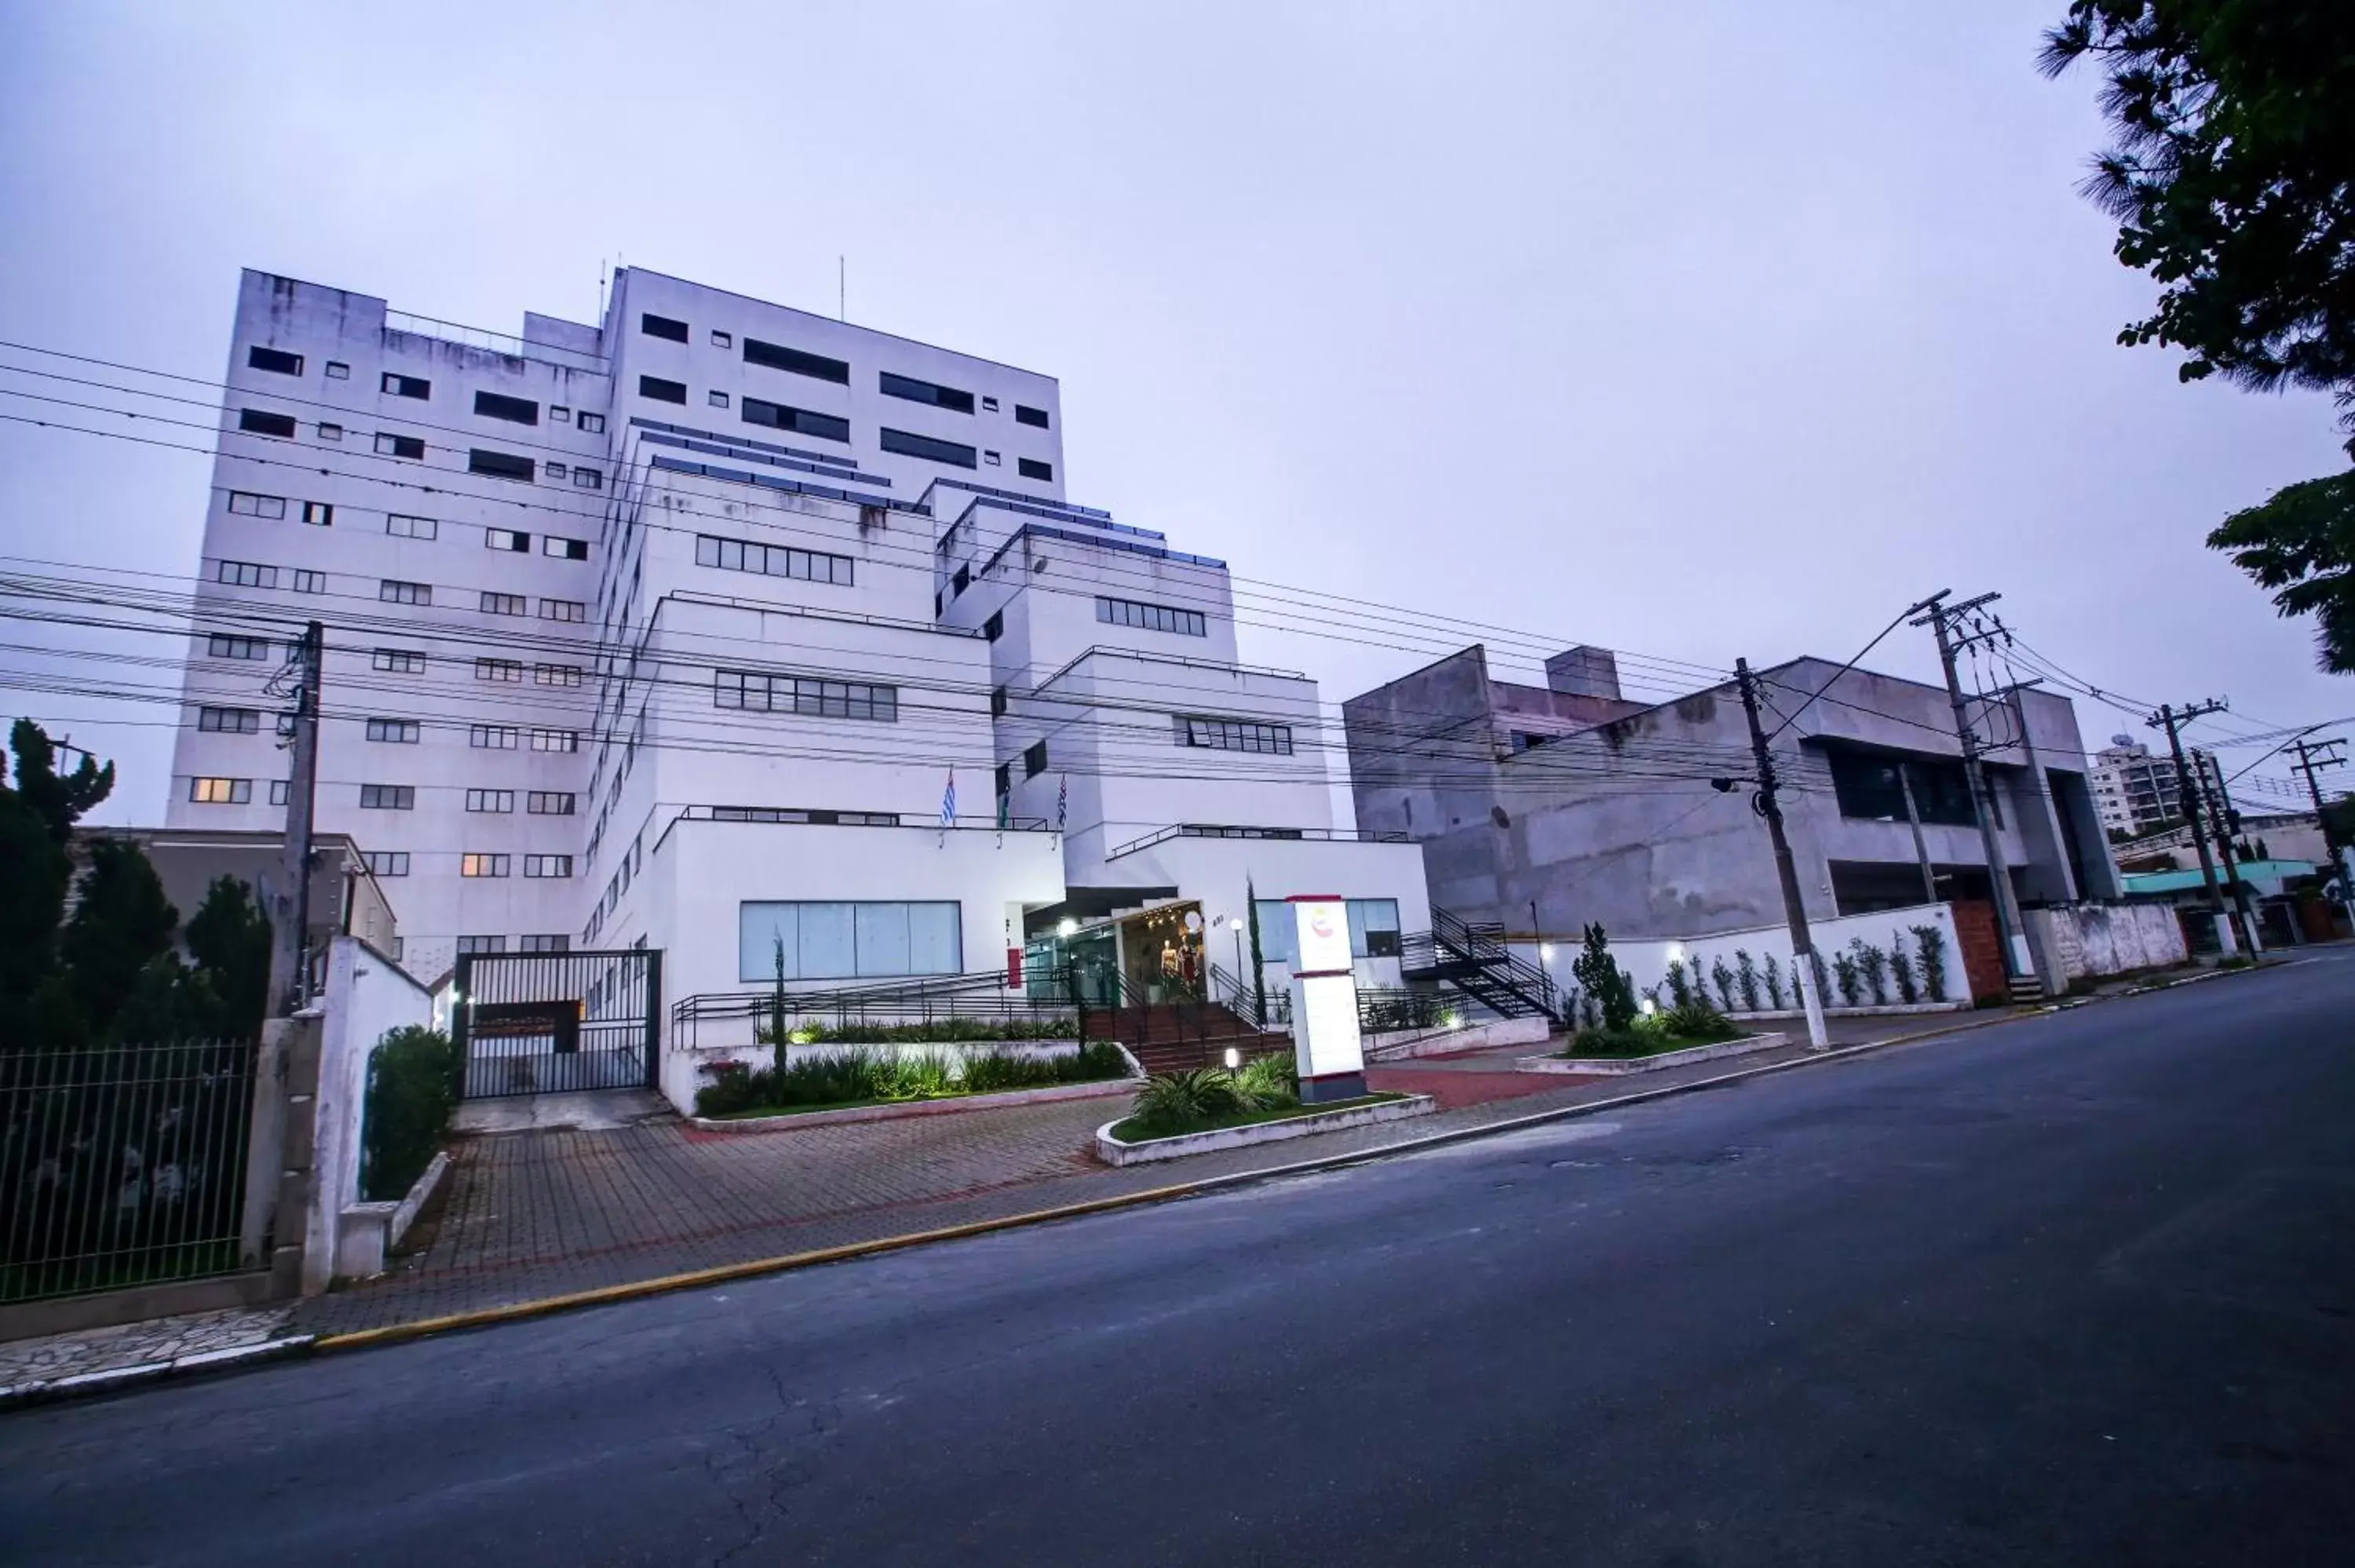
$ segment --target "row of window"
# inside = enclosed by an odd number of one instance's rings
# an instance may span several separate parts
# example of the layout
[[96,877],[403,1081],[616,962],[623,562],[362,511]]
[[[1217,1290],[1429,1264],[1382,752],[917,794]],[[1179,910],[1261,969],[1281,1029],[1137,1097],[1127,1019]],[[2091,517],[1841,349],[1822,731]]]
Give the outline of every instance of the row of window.
[[719,671],[715,673],[715,704],[719,708],[891,722],[897,720],[897,692],[895,686],[788,676]]
[[[539,406],[532,400],[478,391],[475,396],[475,414],[536,426],[538,422]],[[248,364],[250,368],[298,377],[304,374],[305,360],[303,355],[256,345],[249,348]],[[430,401],[432,385],[429,379],[388,371],[381,376],[379,387],[381,394]],[[349,379],[351,366],[345,362],[331,360],[325,363],[324,375],[325,379]],[[602,416],[583,411],[580,417],[581,428],[593,432],[603,429]],[[551,406],[549,418],[558,423],[571,422],[572,410],[565,406]]]
[[[379,601],[412,607],[430,607],[434,603],[432,585],[398,579],[380,579]],[[531,601],[524,595],[479,589],[477,608],[480,613],[509,617],[522,617],[531,613]],[[538,602],[538,616],[542,620],[570,623],[585,622],[586,602],[541,598]]]
[[[503,935],[462,935],[455,940],[458,956],[502,955],[507,951],[507,938]],[[570,950],[570,938],[564,934],[527,935],[517,938],[518,950],[525,954],[563,953]]]
[[[744,362],[845,386],[850,383],[850,366],[847,362],[747,337],[741,349]],[[968,391],[887,372],[879,372],[879,388],[883,394],[969,415],[975,413],[976,397]],[[681,344],[692,341],[689,323],[646,312],[641,315],[641,332],[645,335]],[[1050,428],[1050,415],[1045,409],[1017,403],[1014,415],[1018,422],[1041,429]],[[732,346],[731,334],[714,328],[710,334],[710,345],[724,350]],[[985,395],[978,399],[981,411],[997,412],[998,398]]]
[[1144,630],[1199,637],[1207,637],[1207,620],[1203,612],[1144,602],[1100,596],[1095,599],[1098,622]]
[[[467,878],[504,878],[510,875],[514,856],[505,853],[462,853],[460,874]],[[529,879],[568,879],[572,875],[573,857],[570,855],[542,854],[521,855],[523,876]]]
[[740,904],[740,980],[750,981],[890,978],[961,973],[961,906],[956,901],[792,901]]
[[794,547],[771,546],[699,535],[697,540],[697,563],[702,566],[845,586],[854,586],[854,561],[849,557]]
[[[469,473],[527,483],[540,478],[586,490],[602,490],[602,470],[587,464],[536,461],[531,458],[488,449],[469,448],[466,468]],[[294,416],[251,408],[240,408],[238,427],[240,432],[287,440],[295,439],[299,429]],[[424,461],[427,450],[423,438],[380,430],[374,435],[373,449],[377,454],[404,461]],[[340,442],[344,433],[341,424],[320,422],[315,429],[320,440]],[[592,415],[581,415],[584,427]],[[596,428],[603,429],[601,415]]]
[[1195,715],[1176,715],[1176,730],[1178,745],[1272,755],[1293,755],[1294,749],[1291,727],[1287,725]]
[[[253,779],[234,778],[192,777],[188,799],[197,804],[247,804],[251,802]],[[414,810],[416,786],[390,784],[364,784],[359,787],[359,809],[373,810]],[[562,816],[576,814],[578,796],[567,791],[523,791],[528,814]],[[512,814],[517,791],[472,789],[466,790],[465,810],[475,813]],[[272,805],[287,804],[288,780],[272,780],[269,799]]]

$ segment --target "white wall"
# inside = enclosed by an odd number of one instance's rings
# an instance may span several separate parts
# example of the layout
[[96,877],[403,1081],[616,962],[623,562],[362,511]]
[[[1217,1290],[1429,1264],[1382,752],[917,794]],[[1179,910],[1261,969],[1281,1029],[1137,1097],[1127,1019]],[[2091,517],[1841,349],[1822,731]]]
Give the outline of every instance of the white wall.
[[305,1228],[304,1291],[324,1289],[334,1270],[342,1208],[362,1199],[359,1183],[367,1083],[371,1054],[389,1031],[410,1025],[432,1025],[434,1022],[432,994],[400,966],[351,937],[336,937],[328,948],[326,985],[319,1004],[323,1012],[318,1092],[313,1107],[315,1156],[312,1200]]
[[[1798,1005],[1789,981],[1794,959],[1787,927],[1775,925],[1679,940],[1612,940],[1610,949],[1620,969],[1629,975],[1638,994],[1664,985],[1668,962],[1679,960],[1706,978],[1721,958],[1731,970],[1737,968],[1736,952],[1747,949],[1761,974],[1762,1006],[1772,1006],[1764,999],[1764,966],[1768,955],[1775,958],[1785,980],[1786,1005]],[[1919,976],[1918,948],[1912,928],[1933,924],[1943,933],[1946,1001],[1967,1001],[1968,988],[1950,906],[1937,904],[1864,915],[1808,921],[1811,942],[1824,959],[1830,988],[1825,1002],[1836,1012],[1841,1004],[1831,958],[1859,938],[1885,952],[1901,940]],[[1545,964],[1565,991],[1577,985],[1571,968],[1582,952],[1576,942],[1557,942]],[[1538,958],[1529,944],[1514,944],[1520,956],[1535,963]],[[1900,1001],[1893,980],[1886,981],[1891,1004]],[[1721,1000],[1712,982],[1708,993],[1713,1004]],[[1871,1005],[1869,989],[1861,1003]],[[1932,1001],[1924,989],[1922,1001]]]
[[2061,990],[2071,980],[2179,965],[2190,959],[2180,922],[2174,906],[2155,904],[2079,905],[2032,909],[2023,912],[2030,938],[2038,953],[2041,975],[2059,978]]

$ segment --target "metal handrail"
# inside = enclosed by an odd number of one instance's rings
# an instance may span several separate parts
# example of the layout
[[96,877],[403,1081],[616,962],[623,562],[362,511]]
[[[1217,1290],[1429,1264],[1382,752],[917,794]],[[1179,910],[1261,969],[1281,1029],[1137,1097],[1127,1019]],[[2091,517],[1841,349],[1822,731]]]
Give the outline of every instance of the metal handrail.
[[1105,857],[1107,862],[1178,837],[1303,842],[1407,842],[1406,833],[1376,831],[1272,827],[1194,823],[1173,824],[1109,851]]
[[554,344],[534,342],[522,337],[388,308],[385,313],[385,330],[405,335],[421,336],[518,358],[532,358],[602,374],[610,373],[610,362],[605,356]]

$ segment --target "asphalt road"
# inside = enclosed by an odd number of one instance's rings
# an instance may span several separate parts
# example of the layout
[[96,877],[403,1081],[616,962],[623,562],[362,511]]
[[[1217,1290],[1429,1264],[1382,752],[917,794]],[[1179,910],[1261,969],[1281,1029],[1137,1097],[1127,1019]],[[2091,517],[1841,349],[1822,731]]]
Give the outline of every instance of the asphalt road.
[[0,1558],[36,1563],[2316,1563],[2355,1554],[2355,953],[2200,985],[1334,1174],[470,1334],[0,1417]]

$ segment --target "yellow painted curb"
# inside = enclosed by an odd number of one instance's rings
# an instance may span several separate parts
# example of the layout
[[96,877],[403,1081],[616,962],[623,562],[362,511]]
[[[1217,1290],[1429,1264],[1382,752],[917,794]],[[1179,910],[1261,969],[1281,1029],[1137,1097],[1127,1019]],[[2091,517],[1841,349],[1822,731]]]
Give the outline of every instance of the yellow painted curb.
[[1677,1085],[1660,1086],[1396,1143],[1259,1170],[1224,1174],[966,1224],[634,1281],[404,1323],[317,1337],[311,1349],[319,1352],[366,1348],[435,1334],[536,1318],[578,1308],[624,1301],[991,1233],[1195,1195],[1224,1187],[1327,1171],[1735,1083],[1751,1078],[1849,1058],[1887,1048],[2045,1015],[2043,1010],[2023,1014],[2009,1012],[1818,1053]]

